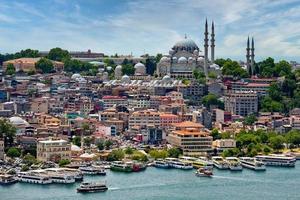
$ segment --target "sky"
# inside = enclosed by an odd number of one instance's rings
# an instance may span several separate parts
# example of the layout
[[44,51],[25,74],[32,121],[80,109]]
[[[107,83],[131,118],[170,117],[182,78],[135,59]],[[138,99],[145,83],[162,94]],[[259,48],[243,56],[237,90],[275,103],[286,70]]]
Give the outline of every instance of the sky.
[[216,45],[215,54],[217,58],[228,58],[244,60],[247,36],[254,37],[256,60],[260,60],[270,56],[278,60],[284,59],[300,61],[300,0],[290,0],[205,0],[0,0],[0,53],[12,53],[28,48],[44,51],[57,47],[73,51],[85,51],[89,49],[96,52],[102,52],[108,55],[117,53],[121,55],[131,54],[139,56],[145,53],[153,55],[159,53],[167,54],[171,47],[186,34],[188,38],[192,38],[203,52],[204,27],[205,19],[211,24],[212,19],[215,23]]

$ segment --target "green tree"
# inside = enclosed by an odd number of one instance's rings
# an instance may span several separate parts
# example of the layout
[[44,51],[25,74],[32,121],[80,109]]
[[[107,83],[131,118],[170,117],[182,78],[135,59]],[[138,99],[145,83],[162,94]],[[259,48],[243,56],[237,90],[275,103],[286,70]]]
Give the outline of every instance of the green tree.
[[216,79],[217,78],[217,74],[215,72],[211,71],[208,73],[208,77],[212,79]]
[[203,97],[202,99],[202,103],[205,107],[210,108],[211,105],[214,105],[219,107],[220,108],[221,108],[223,103],[219,100],[218,99],[216,95],[211,93],[209,93],[209,94]]
[[283,149],[284,147],[285,138],[281,135],[276,135],[278,136],[271,137],[270,140],[270,146],[276,151]]
[[104,142],[105,141],[101,140],[97,143],[97,146],[100,151],[104,150],[105,146],[104,147]]
[[155,159],[163,159],[167,157],[168,157],[168,151],[164,150],[158,150],[152,149],[154,150],[150,150],[149,153],[150,156]]
[[288,61],[283,60],[279,61],[279,62],[275,64],[275,67],[273,76],[279,77],[280,76],[289,76],[292,72],[291,73],[292,69],[291,65],[287,62]]
[[70,160],[66,159],[61,159],[59,162],[59,166],[62,167],[63,167],[71,163]]
[[118,161],[123,159],[125,155],[126,154],[122,151],[124,150],[118,149],[116,150],[112,150],[112,152],[110,152],[107,158],[108,161]]
[[127,147],[124,152],[126,152],[124,153],[130,155],[134,153],[134,151],[131,147]]
[[255,115],[256,114],[251,114],[247,116],[246,116],[244,120],[244,123],[247,125],[253,125],[256,120],[257,122],[257,119]]
[[110,149],[110,148],[113,144],[114,143],[110,140],[106,140],[104,144],[106,149]]
[[222,68],[222,74],[225,75],[231,75],[235,77],[238,77],[243,78],[248,77],[248,75],[247,71],[242,68],[239,64],[239,63],[235,61],[227,60],[224,64]]
[[72,143],[75,145],[80,147],[81,145],[81,137],[80,136],[76,136],[72,139]]
[[9,148],[7,152],[7,156],[12,157],[10,158],[20,157],[21,156],[21,152],[18,148],[12,147],[10,148]]
[[275,63],[273,58],[269,57],[267,59],[262,61],[258,63],[260,74],[261,76],[266,77],[272,77],[274,72],[275,67]]
[[28,165],[30,166],[31,165],[36,163],[37,162],[36,158],[32,155],[28,153],[29,154],[26,154],[23,158],[23,162]]
[[16,72],[16,70],[13,64],[12,63],[8,63],[7,65],[6,72],[7,75],[14,75]]
[[62,61],[69,60],[71,58],[68,51],[66,50],[64,50],[58,47],[51,49],[48,54],[47,57],[48,59],[56,61]]
[[16,127],[15,127],[6,119],[2,118],[2,120],[0,117],[0,138],[3,138],[4,140],[5,147],[10,146],[8,147],[12,146],[16,132]]
[[124,59],[122,63],[122,72],[125,76],[125,74],[128,75],[133,75],[135,71],[134,66],[132,60],[129,61],[128,59]]
[[285,136],[286,142],[291,145],[294,146],[299,146],[300,144],[300,131],[298,130],[292,130],[288,132]]
[[176,147],[168,149],[168,156],[170,157],[177,158],[182,154],[182,150],[178,148],[174,148]]
[[278,83],[272,83],[269,88],[268,90],[268,94],[271,99],[277,101],[281,101],[282,99],[281,87],[280,87]]
[[92,139],[93,140],[91,137],[84,137],[84,145],[88,147],[90,147],[92,143]]
[[219,129],[214,128],[211,133],[211,135],[213,138],[213,140],[220,139],[221,139],[221,135],[218,130]]
[[134,151],[132,155],[131,154],[131,159],[134,160],[145,162],[149,161],[148,160],[148,157],[144,154],[138,151]]
[[43,73],[50,73],[54,71],[54,69],[52,61],[46,58],[41,58],[35,65],[37,69]]
[[218,66],[223,67],[223,65],[224,65],[226,61],[231,61],[231,59],[229,59],[229,58],[225,60],[226,59],[220,58],[219,58],[215,60],[215,64],[220,65]]

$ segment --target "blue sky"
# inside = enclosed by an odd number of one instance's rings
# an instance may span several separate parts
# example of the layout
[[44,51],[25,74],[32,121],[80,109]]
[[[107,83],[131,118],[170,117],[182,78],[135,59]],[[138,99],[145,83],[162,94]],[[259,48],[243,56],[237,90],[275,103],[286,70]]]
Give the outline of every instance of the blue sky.
[[48,50],[53,47],[60,47],[70,50],[85,50],[90,49],[110,55],[115,53],[140,55],[144,53],[154,54],[159,53],[167,53],[174,43],[184,37],[185,34],[196,42],[203,51],[203,35],[205,18],[215,21],[216,43],[216,57],[227,57],[244,60],[246,39],[248,35],[255,37],[257,60],[270,56],[280,59],[296,60],[300,62],[300,0],[237,0],[233,1],[227,0],[117,0],[1,0],[0,7],[0,53],[14,52],[27,48],[43,50]]

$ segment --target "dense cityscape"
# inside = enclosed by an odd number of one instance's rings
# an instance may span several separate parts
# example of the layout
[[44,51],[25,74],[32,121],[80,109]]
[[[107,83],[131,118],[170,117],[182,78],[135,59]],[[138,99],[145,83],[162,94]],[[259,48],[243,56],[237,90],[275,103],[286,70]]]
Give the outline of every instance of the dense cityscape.
[[[140,56],[115,54],[110,56],[103,52],[85,51],[75,51],[58,47],[54,47],[47,52],[28,48],[15,53],[0,53],[0,185],[0,190],[6,200],[22,198],[6,195],[15,191],[22,195],[22,183],[25,189],[36,187],[41,194],[35,198],[51,199],[51,194],[44,196],[41,185],[54,185],[52,189],[60,197],[60,190],[70,193],[97,192],[113,193],[119,190],[114,184],[130,185],[140,181],[150,188],[161,183],[160,187],[175,184],[162,176],[176,178],[176,184],[182,184],[185,179],[189,180],[188,184],[198,181],[211,182],[224,179],[224,185],[234,183],[227,176],[229,171],[237,180],[251,176],[258,176],[263,179],[268,176],[276,177],[281,169],[283,176],[297,177],[299,166],[297,162],[300,157],[300,64],[295,61],[274,59],[270,57],[257,61],[255,37],[244,35],[243,60],[238,60],[218,56],[218,31],[213,20],[206,19],[202,32],[201,44],[197,44],[188,33],[170,47],[168,53],[151,55],[146,53]],[[149,199],[167,199],[173,195],[160,193],[155,196],[150,195]],[[179,199],[198,199],[184,192]],[[123,199],[122,194],[117,194],[121,196],[106,196],[110,199]],[[56,184],[73,185],[69,188],[59,188]],[[136,194],[132,199],[148,199]],[[264,197],[270,200],[271,194],[266,193]],[[298,199],[295,194],[286,199]],[[138,186],[127,190],[140,190]],[[151,176],[161,181],[151,180]],[[101,197],[101,193],[92,198]]]

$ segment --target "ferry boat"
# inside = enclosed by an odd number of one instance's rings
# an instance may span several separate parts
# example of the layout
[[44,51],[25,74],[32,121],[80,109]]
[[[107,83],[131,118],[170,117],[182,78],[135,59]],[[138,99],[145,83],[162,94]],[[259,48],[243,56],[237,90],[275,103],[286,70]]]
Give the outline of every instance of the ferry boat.
[[207,160],[206,158],[202,157],[198,158],[185,156],[181,156],[183,157],[180,157],[181,162],[182,161],[191,163],[193,167],[197,169],[200,168],[207,168],[212,169],[213,167],[213,163]]
[[166,160],[169,166],[173,168],[179,169],[190,170],[188,169],[193,169],[193,168],[192,164],[188,162],[180,161],[179,159],[175,158],[166,158]]
[[40,184],[48,184],[52,183],[52,182],[51,178],[47,175],[35,172],[19,172],[18,175],[18,180],[21,182],[31,183]]
[[79,169],[83,174],[92,175],[106,175],[106,171],[105,169],[101,167],[91,166],[88,166],[84,167],[80,167]]
[[159,160],[155,160],[153,164],[154,167],[168,169],[166,168],[170,168],[169,164],[164,160],[162,159],[157,159]]
[[228,169],[229,167],[228,163],[222,158],[224,157],[218,156],[213,156],[212,158],[213,164],[216,168],[221,169]]
[[1,174],[0,177],[0,185],[9,185],[17,182],[17,180],[13,175],[5,174]]
[[104,192],[108,190],[107,186],[105,184],[101,183],[89,183],[85,182],[81,184],[79,188],[77,188],[77,192]]
[[266,167],[264,163],[256,160],[255,158],[249,157],[241,157],[240,160],[241,164],[243,167],[257,171],[265,171],[266,169]]
[[276,155],[259,155],[255,157],[256,159],[257,160],[265,163],[265,165],[270,166],[274,166],[291,167],[295,167],[296,159],[294,156]]
[[229,166],[229,169],[232,171],[242,171],[243,168],[242,167],[240,160],[236,157],[227,157],[225,158]]
[[133,172],[137,172],[142,171],[146,169],[146,165],[142,163],[136,162],[129,162],[128,164],[132,166],[132,170]]
[[65,175],[74,177],[75,181],[82,181],[83,179],[83,174],[80,170],[76,169],[66,168],[48,168],[44,170],[49,173],[65,174],[63,175]]
[[121,161],[114,161],[116,162],[112,162],[110,169],[113,171],[126,172],[132,172],[132,166],[127,163],[125,163]]
[[204,168],[200,168],[196,171],[195,175],[199,177],[212,177],[213,174],[212,169]]

